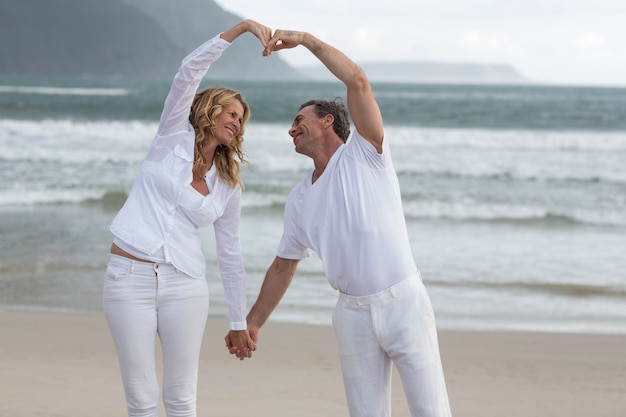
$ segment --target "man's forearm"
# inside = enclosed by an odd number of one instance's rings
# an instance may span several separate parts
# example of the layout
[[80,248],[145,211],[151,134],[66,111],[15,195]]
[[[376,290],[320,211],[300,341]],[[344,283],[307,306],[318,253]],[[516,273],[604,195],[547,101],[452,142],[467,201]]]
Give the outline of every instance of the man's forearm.
[[294,260],[288,260],[280,258],[276,258],[268,270],[265,277],[257,300],[251,309],[247,317],[248,325],[249,328],[261,328],[265,323],[284,295],[292,280],[298,261]]
[[340,80],[346,84],[350,85],[360,81],[360,77],[366,77],[360,67],[342,52],[312,35],[306,32],[302,44],[314,55]]

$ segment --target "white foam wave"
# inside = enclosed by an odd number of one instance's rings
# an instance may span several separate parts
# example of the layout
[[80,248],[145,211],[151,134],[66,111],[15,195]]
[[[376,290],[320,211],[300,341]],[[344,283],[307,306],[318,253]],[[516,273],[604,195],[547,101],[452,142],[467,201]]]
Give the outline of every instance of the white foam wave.
[[263,208],[281,205],[285,203],[286,198],[286,194],[268,193],[252,192],[247,190],[242,193],[242,208]]
[[47,95],[69,95],[92,96],[124,96],[129,94],[128,89],[118,88],[96,88],[60,87],[38,86],[0,86],[0,93],[40,94]]
[[503,204],[467,204],[459,202],[450,203],[438,201],[421,202],[417,201],[409,201],[404,204],[405,216],[413,218],[448,219],[459,220],[502,221],[561,221],[586,224],[614,226],[626,226],[626,214],[613,211],[593,211],[578,209],[569,210],[557,209],[549,209],[545,207],[539,207]]
[[6,160],[27,160],[35,162],[48,161],[56,161],[60,164],[67,163],[86,163],[106,160],[115,161],[140,162],[144,157],[148,146],[156,130],[156,123],[137,121],[76,121],[65,119],[63,120],[43,120],[39,121],[19,120],[0,120],[0,157]]
[[386,128],[386,136],[390,141],[392,147],[401,148],[405,146],[418,146],[428,148],[452,148],[460,152],[469,148],[486,149],[540,150],[571,150],[626,151],[626,135],[622,132],[555,131],[533,130],[498,130],[474,129],[423,128],[390,126]]
[[566,169],[562,166],[545,164],[545,167],[529,166],[520,165],[516,167],[512,166],[497,167],[486,164],[466,165],[445,165],[408,163],[410,164],[395,164],[399,174],[414,175],[481,179],[531,181],[580,182],[626,184],[626,170],[620,170],[606,164],[591,167],[582,165],[577,168]]
[[43,204],[70,203],[79,203],[91,200],[100,200],[105,194],[107,190],[89,189],[10,189],[6,190],[0,190],[0,206],[27,206]]

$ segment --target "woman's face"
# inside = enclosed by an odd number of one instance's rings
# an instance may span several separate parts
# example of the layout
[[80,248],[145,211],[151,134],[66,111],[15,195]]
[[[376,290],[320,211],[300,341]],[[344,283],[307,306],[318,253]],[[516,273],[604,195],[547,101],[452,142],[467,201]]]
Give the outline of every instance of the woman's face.
[[234,99],[233,103],[224,106],[221,113],[220,113],[215,121],[215,126],[212,130],[212,133],[218,144],[229,145],[232,141],[240,132],[244,114],[244,108],[240,101]]

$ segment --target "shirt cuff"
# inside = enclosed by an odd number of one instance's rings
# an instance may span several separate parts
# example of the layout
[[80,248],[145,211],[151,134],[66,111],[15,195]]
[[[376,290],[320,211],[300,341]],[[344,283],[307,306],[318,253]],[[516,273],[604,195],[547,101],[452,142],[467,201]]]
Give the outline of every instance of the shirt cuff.
[[217,41],[224,44],[228,46],[229,46],[233,43],[222,38],[221,35],[225,32],[219,32],[215,37],[214,35],[214,39],[215,39],[219,40]]
[[230,330],[240,331],[241,330],[247,330],[247,323],[246,321],[243,321],[239,322],[230,322]]

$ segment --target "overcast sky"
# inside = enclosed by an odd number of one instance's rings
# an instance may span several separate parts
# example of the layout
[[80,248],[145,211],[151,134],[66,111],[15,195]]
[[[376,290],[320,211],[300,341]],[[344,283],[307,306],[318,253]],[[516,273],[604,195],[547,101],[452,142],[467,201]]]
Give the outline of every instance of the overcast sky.
[[[242,17],[253,19],[273,28],[302,30],[310,32],[341,50],[357,62],[375,61],[416,60],[509,64],[531,80],[544,83],[626,86],[626,0],[325,0],[315,1],[275,0],[269,1],[247,0],[215,0],[225,9]],[[310,65],[317,61],[303,48],[289,51],[281,51],[281,56],[294,66]]]

